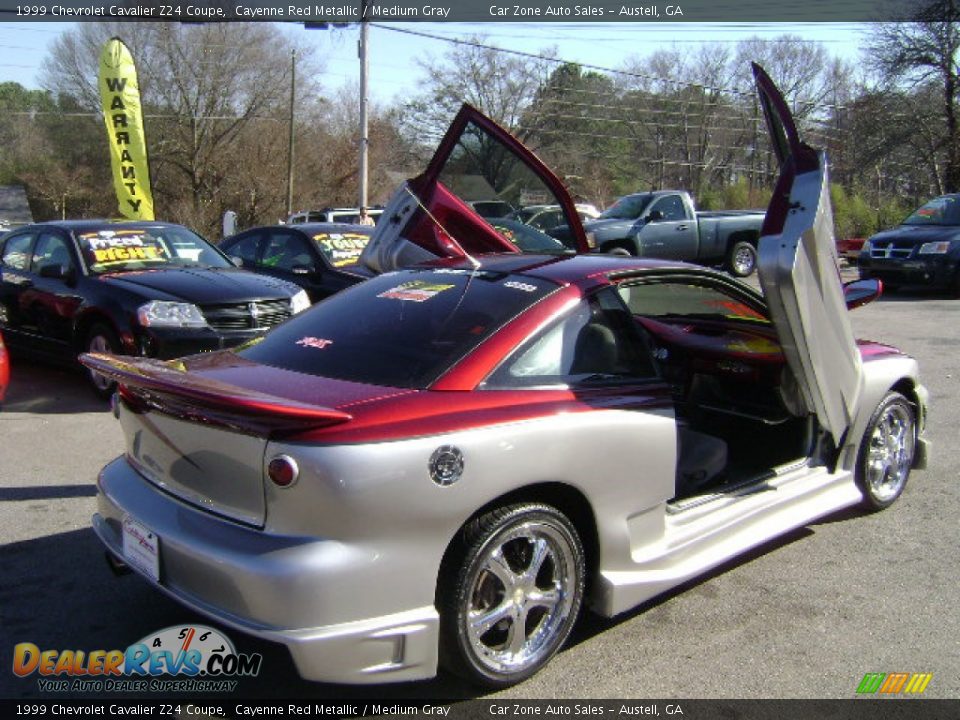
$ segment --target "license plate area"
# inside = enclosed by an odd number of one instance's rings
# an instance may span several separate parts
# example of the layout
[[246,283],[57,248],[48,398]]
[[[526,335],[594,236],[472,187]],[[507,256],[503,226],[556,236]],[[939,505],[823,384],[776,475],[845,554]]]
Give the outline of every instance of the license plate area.
[[140,571],[155,582],[159,582],[159,537],[147,527],[133,518],[126,516],[123,521],[122,536],[122,546],[124,561],[131,567]]

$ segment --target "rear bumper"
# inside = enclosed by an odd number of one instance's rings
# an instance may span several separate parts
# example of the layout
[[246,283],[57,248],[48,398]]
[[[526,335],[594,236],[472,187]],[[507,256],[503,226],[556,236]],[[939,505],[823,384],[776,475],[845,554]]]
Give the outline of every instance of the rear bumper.
[[[439,621],[434,605],[414,608],[399,607],[367,618],[363,612],[364,599],[378,583],[374,577],[358,586],[356,569],[364,564],[364,550],[325,538],[278,536],[200,511],[158,490],[142,478],[122,457],[105,467],[98,479],[98,511],[93,517],[93,528],[111,555],[123,559],[121,523],[127,514],[147,526],[159,537],[160,581],[144,578],[182,604],[228,627],[287,646],[302,678],[309,680],[355,684],[395,682],[430,678],[436,674]],[[343,603],[343,597],[354,597],[353,603]],[[380,601],[386,588],[380,588]]]

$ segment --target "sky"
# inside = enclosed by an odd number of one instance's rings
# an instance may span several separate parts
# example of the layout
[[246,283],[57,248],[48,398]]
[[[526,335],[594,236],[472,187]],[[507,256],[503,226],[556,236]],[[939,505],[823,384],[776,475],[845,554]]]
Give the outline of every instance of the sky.
[[[864,26],[850,23],[655,23],[417,23],[374,24],[370,27],[369,54],[370,97],[373,102],[385,104],[415,93],[423,74],[416,61],[431,57],[441,58],[451,45],[443,40],[420,37],[402,31],[411,31],[452,39],[484,35],[488,44],[531,53],[554,47],[560,59],[608,68],[618,68],[628,56],[644,56],[655,50],[676,46],[693,51],[705,43],[731,44],[754,35],[769,39],[788,33],[823,44],[830,54],[856,61],[860,44],[864,39]],[[40,68],[52,42],[73,23],[50,23],[0,22],[0,82],[14,81],[30,88],[40,88]],[[306,30],[300,24],[285,24],[285,31],[314,44],[323,67],[322,86],[331,92],[342,86],[357,87],[359,75],[357,48],[358,30],[353,26],[340,30]]]

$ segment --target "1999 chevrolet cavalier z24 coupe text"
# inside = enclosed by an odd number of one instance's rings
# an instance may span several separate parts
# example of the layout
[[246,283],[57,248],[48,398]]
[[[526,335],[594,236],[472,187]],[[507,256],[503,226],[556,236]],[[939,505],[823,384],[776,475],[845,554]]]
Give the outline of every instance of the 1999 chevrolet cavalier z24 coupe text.
[[891,347],[853,340],[846,307],[878,294],[876,280],[859,287],[868,298],[844,297],[837,270],[823,160],[800,141],[779,95],[759,72],[759,87],[783,170],[758,249],[764,296],[718,272],[682,264],[599,255],[535,256],[510,253],[448,259],[385,274],[341,292],[244,347],[169,362],[90,355],[83,362],[120,383],[118,409],[128,451],[100,474],[94,528],[109,550],[178,601],[231,627],[287,645],[304,679],[366,684],[432,677],[440,664],[489,687],[509,685],[532,675],[560,649],[583,605],[607,617],[618,614],[778,535],[847,506],[887,507],[902,493],[911,468],[924,465],[926,397],[914,360]]

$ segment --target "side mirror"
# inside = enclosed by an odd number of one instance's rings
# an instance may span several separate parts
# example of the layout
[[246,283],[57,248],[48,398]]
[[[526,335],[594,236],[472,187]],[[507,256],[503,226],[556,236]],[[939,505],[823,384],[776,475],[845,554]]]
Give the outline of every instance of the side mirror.
[[853,281],[844,284],[844,296],[847,308],[851,310],[869,303],[881,296],[883,287],[882,282],[878,279],[865,279]]
[[243,258],[239,257],[232,256],[228,256],[231,262],[234,266],[242,268],[245,266],[245,262]]
[[663,211],[656,210],[652,210],[647,216],[647,222],[654,222],[663,220],[664,216]]

